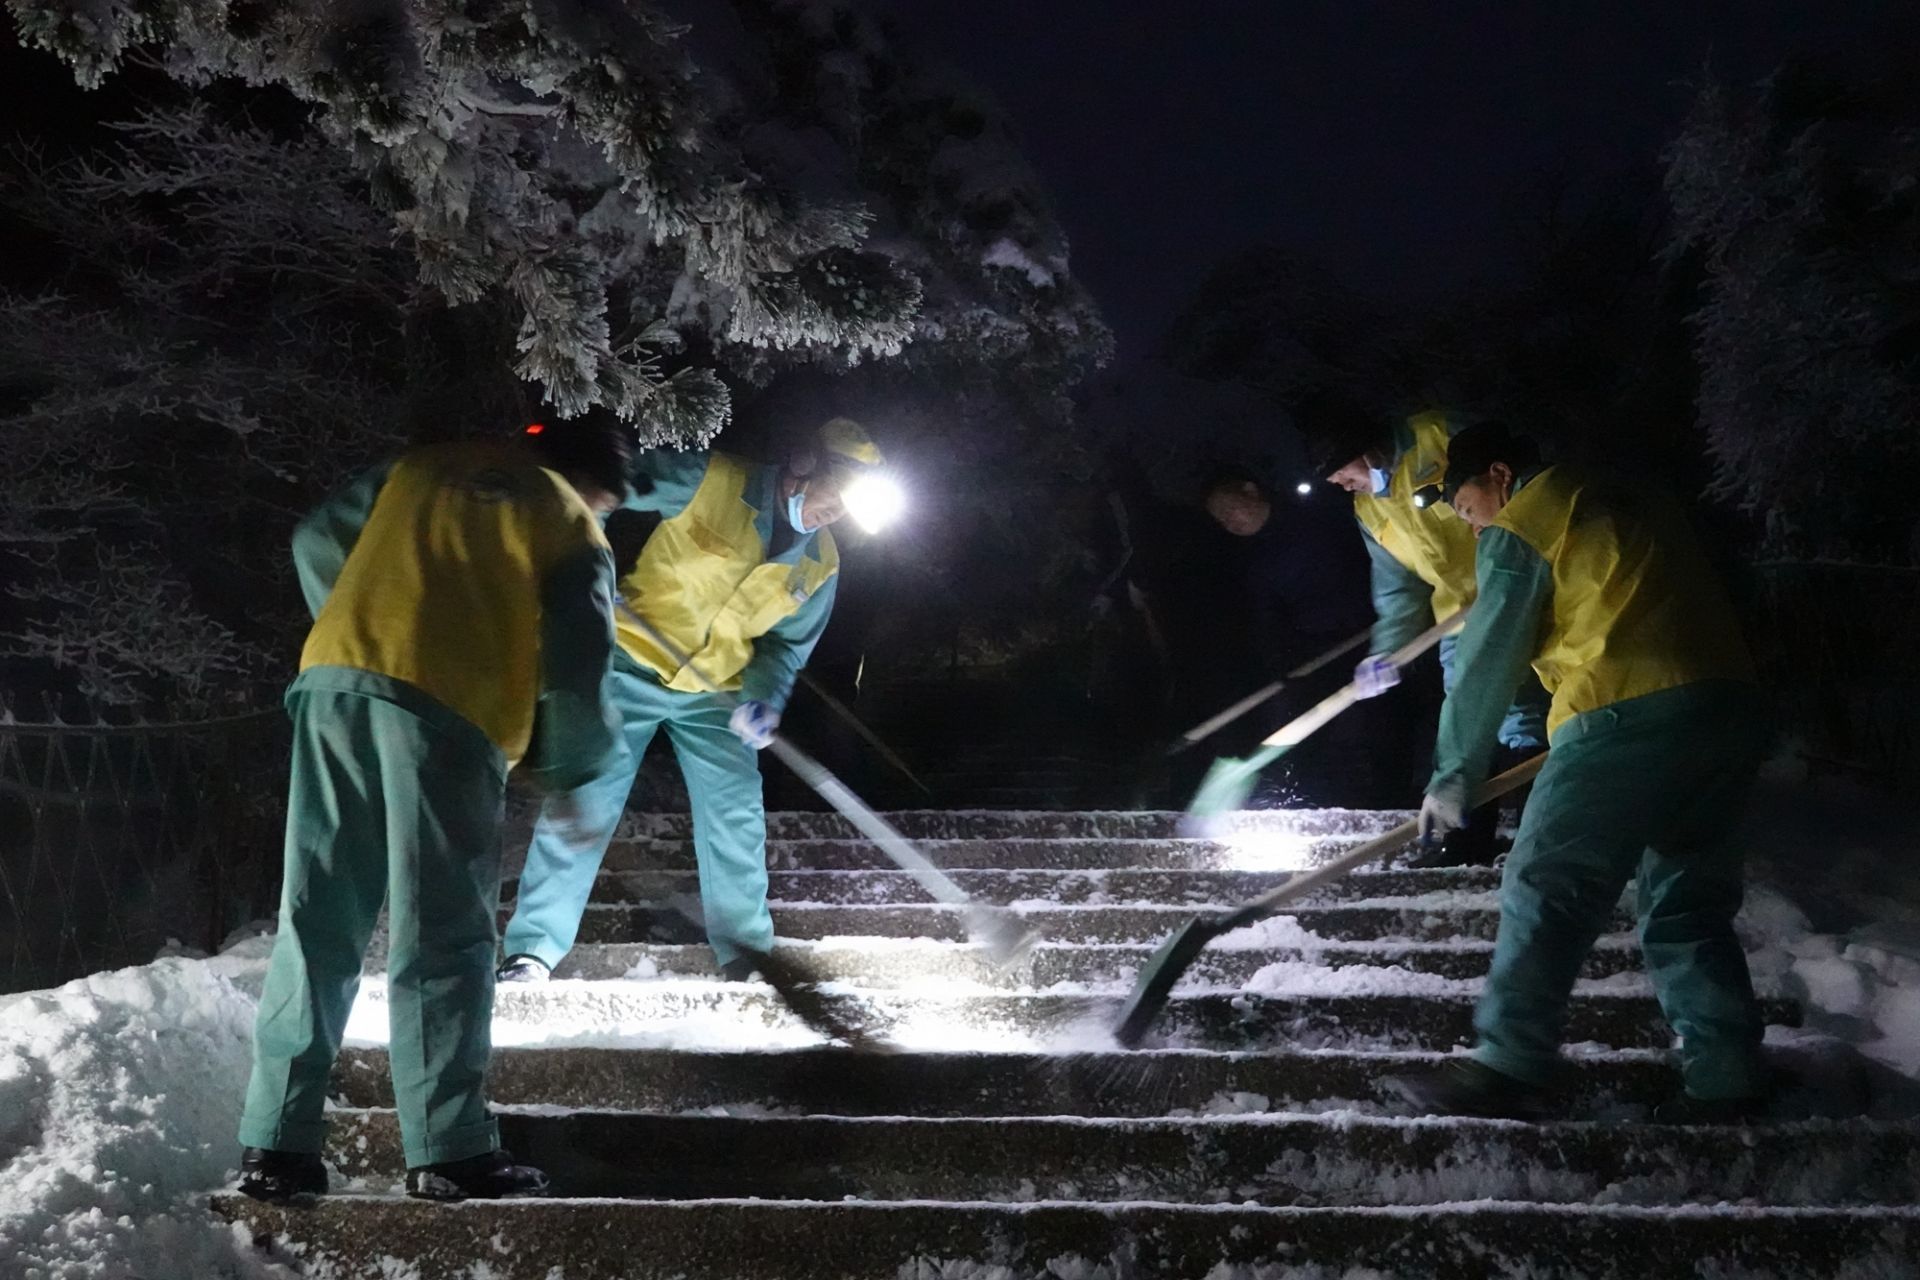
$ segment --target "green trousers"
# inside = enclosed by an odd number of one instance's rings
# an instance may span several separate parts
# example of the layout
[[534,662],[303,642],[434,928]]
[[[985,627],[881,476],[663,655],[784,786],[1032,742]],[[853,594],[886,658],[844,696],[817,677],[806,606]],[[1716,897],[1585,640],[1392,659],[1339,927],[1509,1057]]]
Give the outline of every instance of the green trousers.
[[1764,750],[1764,725],[1755,688],[1731,682],[1702,682],[1629,700],[1578,716],[1561,727],[1531,796],[1504,871],[1498,936],[1491,970],[1476,1012],[1477,1060],[1519,1079],[1544,1085],[1555,1068],[1570,993],[1584,958],[1606,925],[1629,879],[1637,876],[1636,903],[1645,963],[1666,1017],[1681,1039],[1681,1066],[1688,1093],[1703,1099],[1746,1097],[1763,1093],[1762,1022],[1742,948],[1731,925],[1743,898],[1742,854],[1733,829]]
[[605,691],[622,724],[624,749],[609,772],[566,797],[576,817],[569,833],[550,821],[545,810],[535,828],[504,941],[506,955],[529,954],[554,967],[571,950],[603,858],[620,821],[647,745],[663,725],[671,741],[689,791],[702,911],[710,944],[722,965],[738,957],[742,946],[765,952],[773,945],[773,924],[768,906],[763,795],[758,756],[729,729],[730,704],[717,695],[669,690],[622,655],[615,654]]
[[407,1163],[411,1168],[484,1154],[499,1145],[482,1086],[490,1052],[504,785],[498,754],[477,729],[443,709],[431,720],[377,696],[297,688],[288,698],[294,733],[280,922],[256,1021],[254,1061],[239,1136],[244,1145],[293,1152],[320,1152],[329,1079],[383,899],[389,914],[388,990],[391,1071]]

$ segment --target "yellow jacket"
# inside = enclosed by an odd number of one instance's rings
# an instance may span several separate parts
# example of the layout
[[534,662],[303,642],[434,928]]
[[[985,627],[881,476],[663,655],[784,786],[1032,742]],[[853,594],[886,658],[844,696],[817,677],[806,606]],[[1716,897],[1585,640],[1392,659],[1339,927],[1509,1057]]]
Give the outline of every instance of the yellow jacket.
[[1753,669],[1731,604],[1677,504],[1665,496],[1556,465],[1523,477],[1505,508],[1478,539],[1479,598],[1458,642],[1456,681],[1443,706],[1429,793],[1464,801],[1486,776],[1496,732],[1514,688],[1531,665],[1553,697],[1547,725],[1550,740],[1574,719],[1630,700],[1712,682],[1752,681]]
[[1573,716],[1642,695],[1709,679],[1753,680],[1755,672],[1730,601],[1676,502],[1613,480],[1595,480],[1556,465],[1539,472],[1518,489],[1489,529],[1511,532],[1545,561],[1551,573],[1552,605],[1531,663],[1553,699],[1548,724],[1550,735]]
[[295,534],[295,561],[315,620],[300,661],[303,684],[372,692],[393,681],[417,691],[479,729],[511,766],[530,754],[538,709],[542,723],[533,762],[556,786],[590,777],[613,743],[599,699],[612,641],[610,551],[597,519],[569,484],[514,444],[454,443],[418,449],[370,472],[302,522]]
[[1377,619],[1372,647],[1375,652],[1391,652],[1433,623],[1450,616],[1473,601],[1475,594],[1475,541],[1471,528],[1443,502],[1417,508],[1412,498],[1421,488],[1440,483],[1445,473],[1450,426],[1443,414],[1427,413],[1408,418],[1386,494],[1354,496],[1355,515],[1369,536],[1369,551],[1373,561],[1373,593]]
[[[827,529],[796,537],[790,549],[770,555],[775,522],[787,519],[778,508],[775,468],[754,466],[731,454],[654,451],[636,460],[635,492],[625,506],[664,516],[648,537],[634,565],[618,582],[622,601],[715,685],[780,708],[786,703],[793,681],[826,627],[839,568],[837,546]],[[706,690],[702,680],[644,635],[623,610],[616,619],[618,642],[625,654],[671,689],[694,694]]]

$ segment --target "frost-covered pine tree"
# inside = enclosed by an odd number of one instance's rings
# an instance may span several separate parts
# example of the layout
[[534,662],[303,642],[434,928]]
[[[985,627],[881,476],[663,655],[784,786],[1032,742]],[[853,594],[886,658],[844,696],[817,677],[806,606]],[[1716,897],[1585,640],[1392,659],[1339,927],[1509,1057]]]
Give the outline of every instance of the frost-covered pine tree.
[[[1002,121],[964,89],[930,79],[894,55],[883,34],[843,3],[596,3],[590,0],[250,3],[245,0],[7,0],[23,43],[61,56],[89,86],[136,62],[168,72],[187,94],[216,93],[222,110],[146,120],[135,149],[165,141],[173,151],[21,183],[26,215],[60,232],[75,271],[97,287],[0,301],[10,369],[31,371],[29,412],[10,421],[9,544],[34,549],[25,629],[13,647],[78,672],[96,699],[182,701],[286,644],[258,615],[287,592],[248,591],[243,608],[221,608],[219,564],[257,551],[275,572],[292,512],[362,459],[409,436],[472,432],[542,400],[564,413],[601,403],[632,419],[644,441],[698,444],[727,423],[736,397],[805,368],[847,373],[854,399],[899,406],[894,425],[952,433],[940,446],[961,464],[1009,447],[1065,451],[1066,390],[1109,346],[1095,309],[1066,271],[1065,241]],[[117,461],[198,439],[199,503],[235,540],[173,538],[179,497],[152,491],[169,473]],[[108,528],[116,567],[137,562],[170,606],[104,623],[70,601],[99,595],[109,570],[75,550]],[[258,101],[276,128],[249,132],[234,111]],[[53,417],[88,420],[77,436],[39,431]],[[177,395],[173,384],[198,377],[215,390]],[[12,516],[35,511],[30,535],[14,536]],[[141,259],[146,230],[170,253]],[[109,387],[107,412],[80,403]]]
[[94,704],[160,706],[168,715],[206,712],[228,691],[269,670],[298,605],[286,582],[285,528],[340,474],[398,446],[405,438],[409,400],[462,373],[406,357],[427,291],[344,155],[317,138],[285,140],[192,104],[147,110],[118,129],[120,144],[109,152],[50,161],[16,150],[2,167],[0,209],[18,221],[8,234],[14,248],[58,264],[41,293],[0,293],[0,440],[10,461],[0,485],[0,546],[17,623],[0,636],[0,656],[59,667]]
[[1712,490],[1763,518],[1772,553],[1877,561],[1919,553],[1909,479],[1920,444],[1920,102],[1905,75],[1876,83],[1837,79],[1808,66],[1782,70],[1751,94],[1710,83],[1700,88],[1682,131],[1667,151],[1666,187],[1675,213],[1670,253],[1696,256],[1706,279],[1692,322],[1700,374],[1699,415],[1716,471]]
[[656,439],[698,442],[725,423],[728,393],[712,369],[689,366],[669,375],[663,363],[696,330],[716,343],[777,350],[829,346],[851,354],[897,353],[919,304],[920,284],[886,257],[862,248],[872,215],[855,201],[812,200],[755,167],[742,121],[724,110],[725,86],[702,74],[687,52],[684,29],[653,3],[539,0],[7,0],[23,41],[67,60],[82,85],[98,84],[134,57],[151,57],[188,85],[227,79],[282,88],[313,108],[313,123],[353,160],[418,261],[422,279],[454,306],[504,297],[516,312],[517,371],[564,414],[606,404]]
[[[1022,157],[1013,128],[992,102],[963,82],[919,63],[889,29],[846,0],[685,0],[673,7],[691,23],[689,39],[702,66],[723,73],[759,165],[807,191],[858,200],[875,216],[869,243],[923,282],[923,301],[900,356],[850,364],[831,352],[762,348],[750,362],[728,353],[728,364],[755,385],[744,425],[776,433],[831,410],[868,420],[892,441],[915,486],[915,534],[864,548],[860,579],[884,578],[888,603],[870,650],[895,669],[919,660],[995,662],[1059,642],[1085,624],[1076,578],[1088,576],[1089,457],[1068,393],[1111,355],[1112,337],[1071,270],[1067,240],[1038,177]],[[859,627],[851,607],[836,625],[843,640]]]

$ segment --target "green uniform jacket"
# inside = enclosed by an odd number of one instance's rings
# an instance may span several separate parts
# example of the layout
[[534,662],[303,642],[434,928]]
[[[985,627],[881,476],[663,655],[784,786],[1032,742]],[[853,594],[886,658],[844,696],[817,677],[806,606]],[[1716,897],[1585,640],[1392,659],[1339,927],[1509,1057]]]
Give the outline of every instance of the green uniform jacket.
[[1426,793],[1463,803],[1486,776],[1499,725],[1530,663],[1554,700],[1548,720],[1549,740],[1574,718],[1620,702],[1706,680],[1752,681],[1753,669],[1730,603],[1676,504],[1662,496],[1565,467],[1546,467],[1520,477],[1506,507],[1477,540],[1478,601],[1459,638],[1455,684],[1442,707],[1435,765]]
[[[781,711],[789,700],[795,680],[827,627],[837,589],[839,557],[829,530],[799,535],[777,555],[770,555],[776,521],[787,520],[778,500],[778,467],[750,465],[730,454],[655,450],[635,459],[633,492],[623,506],[663,517],[618,585],[623,604],[671,643],[679,655],[668,653],[623,616],[616,619],[619,644],[625,653],[669,688],[685,692],[704,692],[705,680]],[[697,675],[677,659],[685,656]]]
[[600,689],[612,651],[612,559],[597,519],[568,483],[513,444],[463,443],[421,448],[363,474],[301,521],[292,540],[295,565],[314,621],[293,689],[330,689],[380,698],[460,732],[478,731],[497,751],[501,771],[523,762],[543,786],[565,791],[601,773],[617,744]]

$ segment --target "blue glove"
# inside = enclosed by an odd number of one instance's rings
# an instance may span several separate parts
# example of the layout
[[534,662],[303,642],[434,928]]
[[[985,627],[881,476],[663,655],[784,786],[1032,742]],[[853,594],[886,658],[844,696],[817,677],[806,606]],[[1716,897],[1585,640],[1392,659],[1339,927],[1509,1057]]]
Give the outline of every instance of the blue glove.
[[758,700],[749,700],[739,703],[730,717],[729,726],[742,742],[756,750],[764,749],[773,741],[781,716],[766,703]]
[[1399,669],[1388,655],[1372,655],[1362,660],[1355,668],[1352,681],[1358,698],[1365,699],[1376,697],[1399,684],[1401,679]]

